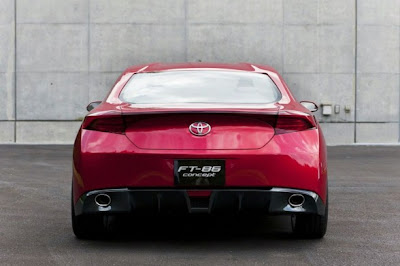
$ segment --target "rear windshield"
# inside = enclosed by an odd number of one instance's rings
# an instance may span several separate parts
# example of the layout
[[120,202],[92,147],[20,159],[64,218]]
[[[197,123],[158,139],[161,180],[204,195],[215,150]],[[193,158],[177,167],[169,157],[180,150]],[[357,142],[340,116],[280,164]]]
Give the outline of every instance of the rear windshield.
[[178,71],[147,73],[140,73],[133,75],[122,91],[120,97],[122,101],[137,104],[188,103],[256,103],[258,104],[276,102],[280,97],[280,92],[268,75],[256,73],[236,71],[214,71],[202,70],[200,71]]

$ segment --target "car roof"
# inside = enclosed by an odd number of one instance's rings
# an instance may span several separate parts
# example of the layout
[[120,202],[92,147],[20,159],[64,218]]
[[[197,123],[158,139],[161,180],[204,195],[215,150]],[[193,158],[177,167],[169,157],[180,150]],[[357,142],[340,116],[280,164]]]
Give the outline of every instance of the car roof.
[[175,70],[189,70],[193,69],[200,70],[204,69],[205,70],[216,69],[221,70],[236,70],[254,72],[258,72],[267,71],[276,73],[276,70],[271,67],[266,65],[262,65],[246,63],[217,63],[195,62],[189,63],[155,63],[130,67],[126,69],[125,73],[130,72],[157,72]]

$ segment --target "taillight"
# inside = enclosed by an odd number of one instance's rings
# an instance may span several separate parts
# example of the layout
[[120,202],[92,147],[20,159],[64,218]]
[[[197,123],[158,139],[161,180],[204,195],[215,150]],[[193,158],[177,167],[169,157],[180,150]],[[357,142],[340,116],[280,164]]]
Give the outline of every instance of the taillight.
[[311,116],[297,116],[281,115],[283,116],[278,116],[277,122],[275,128],[275,133],[277,134],[281,134],[299,131],[301,131],[313,128],[316,126]]
[[111,117],[101,117],[89,118],[91,117],[86,118],[88,121],[85,120],[83,127],[84,129],[98,131],[115,133],[122,134],[125,132],[125,126],[124,121],[121,116],[115,116]]

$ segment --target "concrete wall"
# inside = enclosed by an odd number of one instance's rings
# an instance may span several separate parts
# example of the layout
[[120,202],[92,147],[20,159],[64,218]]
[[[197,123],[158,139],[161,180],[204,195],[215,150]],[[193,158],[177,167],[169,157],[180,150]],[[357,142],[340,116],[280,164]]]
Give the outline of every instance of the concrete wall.
[[[131,65],[156,61],[167,62],[198,61],[238,62],[244,61],[271,65],[281,72],[298,99],[312,100],[319,104],[340,104],[340,113],[327,116],[317,113],[329,144],[368,143],[399,143],[400,54],[400,0],[269,0],[147,0],[0,0],[0,143],[72,143],[88,102],[102,99],[122,70]],[[346,105],[351,112],[343,112]]]

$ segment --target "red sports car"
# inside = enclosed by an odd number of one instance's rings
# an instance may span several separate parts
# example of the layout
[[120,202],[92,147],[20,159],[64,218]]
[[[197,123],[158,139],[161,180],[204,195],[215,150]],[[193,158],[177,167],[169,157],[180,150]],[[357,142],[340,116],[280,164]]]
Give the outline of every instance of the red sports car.
[[292,217],[293,233],[308,237],[321,238],[326,233],[328,214],[327,168],[326,147],[322,132],[312,112],[318,109],[313,102],[296,102],[281,76],[271,67],[249,63],[229,64],[195,63],[169,64],[156,63],[130,67],[120,76],[104,101],[89,104],[88,111],[76,138],[73,155],[72,212],[73,231],[78,238],[92,236],[97,228],[107,229],[110,221],[122,214],[137,215],[183,214],[206,213],[211,215],[226,214],[286,214]]

